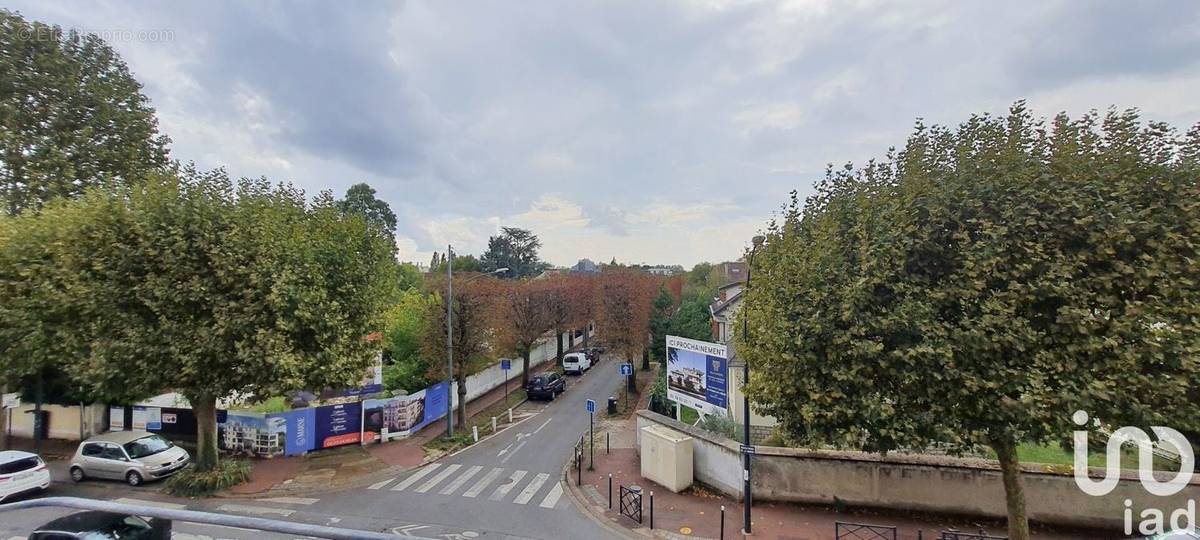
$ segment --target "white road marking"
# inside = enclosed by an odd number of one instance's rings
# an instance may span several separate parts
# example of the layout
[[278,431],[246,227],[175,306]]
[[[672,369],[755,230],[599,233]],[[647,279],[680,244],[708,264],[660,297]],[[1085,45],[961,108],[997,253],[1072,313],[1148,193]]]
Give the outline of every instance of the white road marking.
[[271,498],[265,498],[259,500],[283,504],[306,505],[311,505],[320,501],[320,499],[313,498],[291,497],[275,497]]
[[428,491],[437,484],[444,480],[452,474],[458,469],[462,467],[459,463],[449,465],[439,473],[414,491],[418,493],[424,493]]
[[533,434],[537,434],[543,428],[550,423],[553,418],[554,417],[550,417],[540,426],[535,430],[531,433]]
[[523,439],[514,449],[499,461],[503,464],[513,457],[517,452],[517,451],[525,445],[527,441]]
[[563,493],[563,487],[561,482],[557,482],[539,505],[540,507],[547,508],[554,508]]
[[516,504],[527,504],[538,491],[550,475],[547,473],[538,473],[535,477],[518,495],[513,502]]
[[398,535],[404,535],[411,536],[415,531],[429,527],[426,525],[412,524],[414,525],[410,525],[397,527],[392,528],[392,533]]
[[486,475],[481,479],[475,483],[472,487],[462,494],[463,497],[473,498],[477,496],[497,477],[504,471],[504,468],[499,467],[495,467]]
[[[498,453],[497,457],[501,457],[510,451],[514,444],[518,444],[518,449],[520,445],[517,443],[522,443],[522,439],[530,435],[525,433],[518,433],[513,441],[507,446]],[[517,450],[513,449],[512,451],[514,452]]]
[[483,468],[477,465],[471,467],[464,473],[458,477],[439,492],[440,494],[449,495],[456,491]]
[[367,489],[372,490],[378,490],[382,488],[396,479],[397,478],[393,477],[376,483],[369,486]]
[[285,517],[292,515],[296,511],[289,509],[283,509],[268,507],[264,507],[236,504],[222,504],[217,509],[218,511],[250,514],[267,515],[279,515]]
[[527,473],[525,470],[517,470],[512,474],[507,482],[501,485],[489,496],[489,500],[494,501],[498,501],[504,498]]
[[394,491],[402,491],[406,489],[434,470],[441,466],[437,463],[433,463],[418,471],[390,489]]
[[134,505],[138,505],[176,510],[185,509],[187,505],[181,504],[171,503],[160,501],[131,498],[119,498],[112,501],[116,503]]

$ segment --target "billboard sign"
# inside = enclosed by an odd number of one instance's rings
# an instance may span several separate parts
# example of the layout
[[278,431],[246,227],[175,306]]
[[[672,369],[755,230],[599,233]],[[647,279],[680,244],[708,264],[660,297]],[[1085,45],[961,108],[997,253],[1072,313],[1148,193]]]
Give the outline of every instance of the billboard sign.
[[727,349],[725,345],[694,340],[673,336],[666,336],[667,360],[668,398],[705,414],[726,414],[728,385],[727,380]]
[[385,399],[369,399],[363,401],[363,442],[384,441],[407,437],[434,421],[444,417],[446,413],[446,383],[442,382],[412,394]]
[[361,440],[361,403],[357,402],[323,406],[315,409],[315,440],[317,449],[334,447],[349,444],[358,444]]

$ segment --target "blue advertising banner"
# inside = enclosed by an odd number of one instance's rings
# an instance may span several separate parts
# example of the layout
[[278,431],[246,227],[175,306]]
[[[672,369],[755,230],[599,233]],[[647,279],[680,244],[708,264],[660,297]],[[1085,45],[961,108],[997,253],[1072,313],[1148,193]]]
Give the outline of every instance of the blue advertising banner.
[[316,448],[314,427],[316,414],[314,408],[306,408],[286,412],[269,414],[267,418],[281,418],[285,425],[285,443],[284,454],[290,456],[302,455]]
[[424,420],[413,428],[413,431],[417,431],[432,422],[445,417],[449,409],[447,401],[448,383],[443,381],[433,385],[425,389],[425,411]]
[[361,403],[355,402],[342,404],[323,406],[315,409],[315,445],[318,449],[358,443],[362,440],[360,428],[362,419],[361,415],[362,407]]
[[727,349],[724,345],[699,341],[673,336],[666,336],[667,360],[668,398],[699,411],[703,414],[727,414],[728,387],[727,374]]
[[286,422],[283,418],[267,417],[260,414],[246,413],[244,414],[227,414],[225,420],[218,424],[218,446],[226,451],[266,457],[284,454],[286,431]]

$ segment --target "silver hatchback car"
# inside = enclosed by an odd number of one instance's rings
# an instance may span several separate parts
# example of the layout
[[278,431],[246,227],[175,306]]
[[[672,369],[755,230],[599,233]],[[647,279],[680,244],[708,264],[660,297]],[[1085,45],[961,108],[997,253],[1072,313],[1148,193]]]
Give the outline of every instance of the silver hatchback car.
[[115,431],[92,437],[80,444],[70,464],[70,476],[73,481],[78,482],[88,478],[102,478],[123,480],[134,487],[146,481],[164,478],[184,469],[190,462],[190,456],[187,451],[174,445],[169,441],[157,435],[143,431]]

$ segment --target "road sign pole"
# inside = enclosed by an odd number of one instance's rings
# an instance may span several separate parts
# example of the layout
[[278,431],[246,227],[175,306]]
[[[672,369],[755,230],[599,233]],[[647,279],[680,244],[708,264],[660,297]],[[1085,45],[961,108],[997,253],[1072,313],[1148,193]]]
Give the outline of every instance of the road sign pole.
[[594,470],[594,448],[595,444],[594,435],[594,412],[589,411],[589,425],[590,423],[589,432],[590,432],[589,436],[591,440],[590,451],[590,457],[589,470]]

